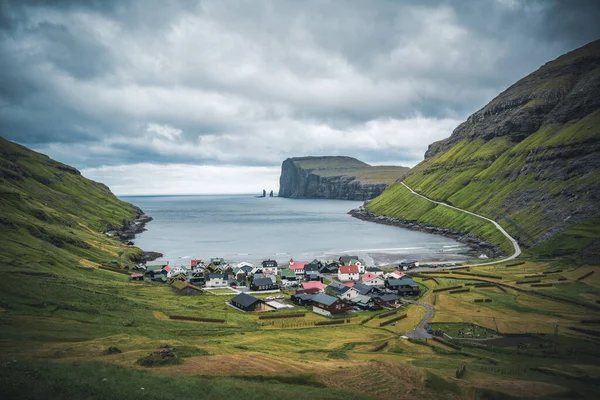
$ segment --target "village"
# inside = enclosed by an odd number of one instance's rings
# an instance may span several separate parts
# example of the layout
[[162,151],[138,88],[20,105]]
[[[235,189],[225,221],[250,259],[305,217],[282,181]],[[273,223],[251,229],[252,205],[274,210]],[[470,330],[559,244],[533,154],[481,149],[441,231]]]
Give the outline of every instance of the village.
[[[191,259],[189,267],[164,264],[142,266],[135,266],[136,272],[130,276],[132,281],[161,282],[170,285],[176,293],[183,295],[196,295],[207,293],[218,295],[235,295],[226,304],[242,312],[267,312],[299,306],[307,307],[315,313],[328,317],[342,317],[356,312],[398,308],[402,306],[401,298],[419,296],[421,291],[417,283],[405,272],[419,265],[412,261],[400,263],[397,269],[392,268],[385,271],[373,266],[367,267],[358,256],[344,255],[333,261],[323,262],[316,259],[310,262],[290,260],[287,264],[281,265],[276,261],[270,259],[262,261],[258,266],[244,261],[232,266],[222,258],[212,258],[206,263],[198,259]],[[255,294],[274,294],[265,298],[254,297]]]

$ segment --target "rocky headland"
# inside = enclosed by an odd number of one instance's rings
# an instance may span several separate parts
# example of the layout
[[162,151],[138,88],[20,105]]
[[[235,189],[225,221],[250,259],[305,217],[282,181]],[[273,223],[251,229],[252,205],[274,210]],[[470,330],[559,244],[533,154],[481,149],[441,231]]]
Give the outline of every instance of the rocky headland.
[[373,166],[353,158],[340,156],[324,156],[322,157],[298,157],[286,159],[282,164],[280,182],[279,197],[298,198],[357,200],[368,200],[380,195],[388,185],[403,177],[409,168],[394,166]]

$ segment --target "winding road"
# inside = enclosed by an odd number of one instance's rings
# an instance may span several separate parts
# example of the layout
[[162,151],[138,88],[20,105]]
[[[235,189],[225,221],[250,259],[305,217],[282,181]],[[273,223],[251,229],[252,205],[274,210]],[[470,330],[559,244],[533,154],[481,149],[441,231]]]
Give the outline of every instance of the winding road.
[[[508,257],[502,259],[484,263],[472,264],[469,266],[480,266],[491,265],[500,263],[515,259],[521,254],[521,249],[516,239],[509,235],[496,221],[478,214],[450,205],[446,203],[433,200],[416,192],[403,182],[399,182],[404,186],[413,194],[433,203],[439,205],[454,209],[458,211],[466,213],[485,220],[492,223],[512,244],[514,249],[514,253]],[[431,338],[431,335],[426,332],[425,327],[433,317],[434,313],[434,309],[431,305],[417,301],[405,300],[407,302],[427,308],[427,314],[414,330],[405,334],[407,338],[422,339]],[[447,269],[451,269],[454,267],[447,267]]]
[[429,322],[432,318],[434,314],[434,309],[431,305],[424,303],[416,301],[408,300],[403,300],[405,302],[421,306],[427,308],[427,313],[425,317],[421,321],[418,325],[415,330],[405,334],[406,337],[416,339],[425,339],[430,338],[433,336],[427,333],[425,327]]
[[443,206],[454,209],[458,211],[466,213],[485,220],[492,223],[512,244],[514,249],[514,253],[506,258],[494,261],[484,263],[474,264],[469,265],[472,266],[478,266],[491,265],[500,263],[515,259],[521,254],[521,249],[516,239],[511,236],[495,221],[491,219],[475,213],[465,210],[459,208],[448,204],[443,202],[436,201],[429,198],[416,192],[411,188],[403,182],[399,182],[404,186],[413,194],[431,202],[435,204]]

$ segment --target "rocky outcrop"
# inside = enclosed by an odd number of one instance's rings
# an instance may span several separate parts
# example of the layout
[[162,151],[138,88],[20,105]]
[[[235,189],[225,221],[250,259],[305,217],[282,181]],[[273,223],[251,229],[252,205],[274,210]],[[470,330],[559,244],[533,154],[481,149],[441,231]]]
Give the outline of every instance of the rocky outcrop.
[[446,151],[464,139],[482,138],[487,141],[497,137],[507,136],[514,143],[520,142],[546,125],[556,123],[561,124],[580,119],[600,108],[600,41],[595,41],[582,48],[566,54],[548,63],[508,88],[483,108],[472,115],[455,129],[449,138],[431,144],[425,154],[425,159]]
[[385,167],[392,172],[381,175],[380,181],[369,179],[369,181],[361,180],[361,176],[371,170],[378,168],[349,157],[300,157],[286,159],[282,164],[280,182],[279,197],[296,198],[314,198],[356,200],[362,201],[374,198],[382,193],[388,185],[403,175],[406,169],[402,167]]

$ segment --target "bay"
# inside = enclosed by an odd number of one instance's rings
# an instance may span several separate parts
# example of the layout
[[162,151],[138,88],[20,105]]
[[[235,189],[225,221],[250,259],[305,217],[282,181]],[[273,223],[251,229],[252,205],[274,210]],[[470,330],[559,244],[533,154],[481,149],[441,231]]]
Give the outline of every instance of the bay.
[[122,199],[138,206],[155,220],[146,225],[147,230],[136,237],[135,244],[147,251],[157,251],[165,255],[157,261],[167,261],[175,265],[189,265],[189,259],[196,258],[207,260],[212,257],[223,257],[228,262],[246,261],[255,263],[270,258],[285,263],[291,258],[299,261],[309,261],[313,259],[330,260],[345,254],[356,254],[372,265],[387,265],[408,259],[421,261],[440,260],[463,260],[473,257],[468,246],[445,237],[359,220],[347,214],[349,210],[359,207],[363,202],[317,199],[258,198],[251,195],[203,195],[199,196],[121,196]]

